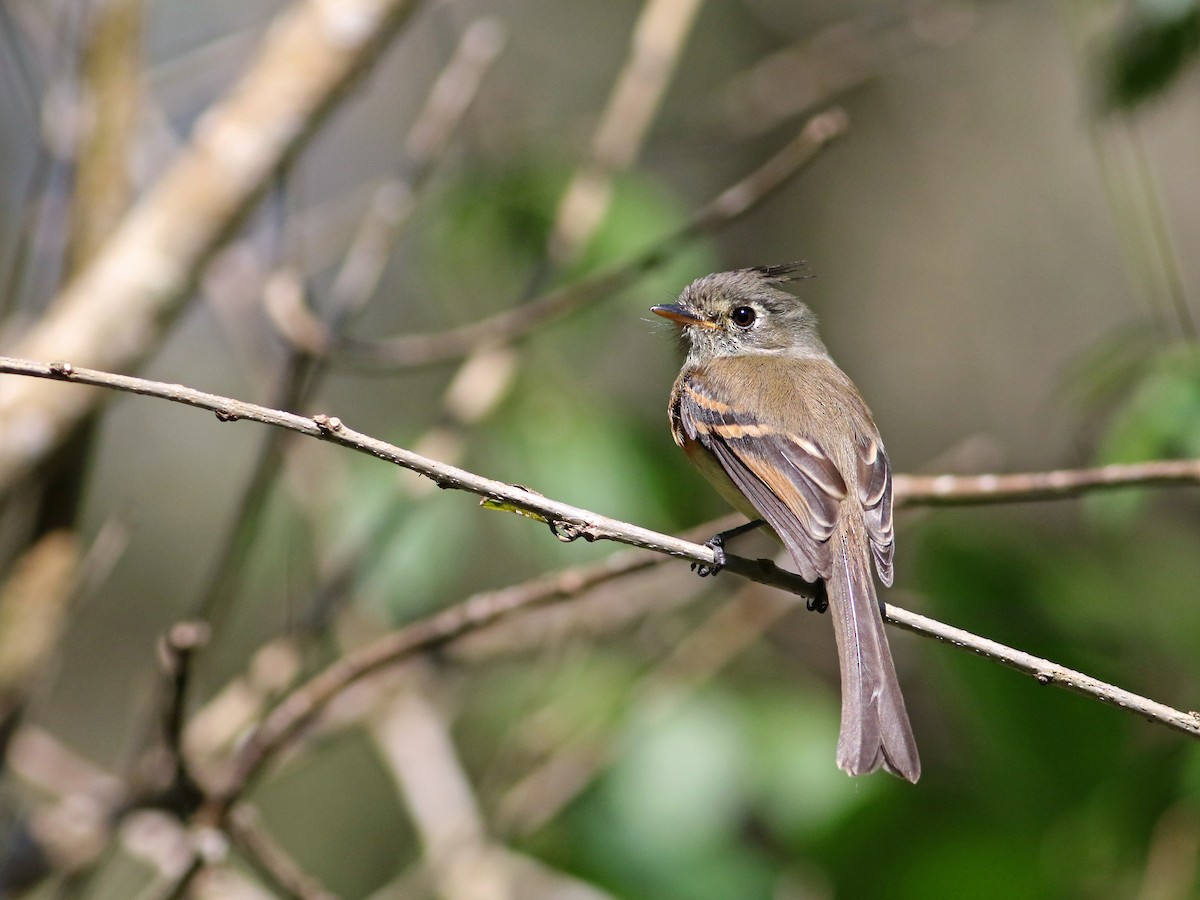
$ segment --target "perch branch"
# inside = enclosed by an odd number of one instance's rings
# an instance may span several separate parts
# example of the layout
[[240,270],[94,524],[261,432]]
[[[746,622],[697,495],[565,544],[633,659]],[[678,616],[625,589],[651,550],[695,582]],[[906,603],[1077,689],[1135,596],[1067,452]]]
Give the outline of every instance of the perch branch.
[[[463,490],[481,496],[489,506],[520,513],[548,525],[559,540],[612,540],[701,563],[714,563],[713,549],[555,501],[525,488],[488,479],[457,467],[450,466],[347,428],[338,418],[325,415],[305,417],[173,384],[78,368],[62,361],[49,364],[0,357],[0,372],[69,381],[163,398],[213,411],[221,421],[247,419],[288,429],[375,456],[430,478],[439,488]],[[492,622],[514,609],[511,596],[507,604],[492,597],[457,606],[389,635],[335,662],[284,700],[236,755],[231,785],[208,805],[207,813],[219,821],[265,763],[347,685],[402,658]],[[1200,713],[1179,711],[1058,665],[889,604],[884,618],[901,628],[957,646],[1033,675],[1042,683],[1057,684],[1200,738]],[[726,568],[742,576],[805,595],[812,586],[766,561],[729,556]]]

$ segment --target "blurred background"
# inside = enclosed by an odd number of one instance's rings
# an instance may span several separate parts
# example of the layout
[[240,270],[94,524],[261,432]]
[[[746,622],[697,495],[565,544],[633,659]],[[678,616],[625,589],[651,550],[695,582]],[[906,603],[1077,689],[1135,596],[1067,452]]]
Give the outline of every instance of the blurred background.
[[[805,259],[813,276],[794,288],[819,314],[828,346],[871,403],[897,473],[1026,471],[1200,455],[1199,267],[1200,9],[1194,1],[664,0],[594,2],[427,0],[233,232],[138,370],[143,375],[305,413],[334,413],[353,428],[571,504],[680,535],[728,512],[671,443],[665,403],[681,358],[672,329],[646,312],[707,271]],[[58,452],[6,494],[1,536],[0,667],[6,745],[0,896],[167,897],[188,873],[195,896],[527,898],[1200,897],[1200,748],[1191,738],[896,629],[889,634],[925,766],[917,787],[880,774],[852,781],[834,766],[839,687],[830,624],[786,595],[727,576],[702,581],[673,560],[583,587],[406,661],[348,690],[245,795],[256,824],[193,871],[196,796],[162,773],[164,711],[180,700],[176,737],[200,786],[289,688],[382,635],[472,597],[568,569],[582,583],[621,547],[556,541],[545,526],[433,487],[370,457],[160,401],[117,394]],[[5,353],[10,353],[172,161],[195,124],[255,60],[284,2],[0,1],[0,270]],[[1200,509],[1194,489],[1175,486],[1056,502],[906,511],[897,521],[896,586],[885,599],[1187,710],[1200,706]],[[678,245],[642,274],[553,316],[485,318],[628,266],[795,139],[809,117],[839,106],[849,126],[740,217]],[[159,638],[182,620],[208,623],[181,692],[163,672]],[[440,356],[396,339],[495,323]],[[771,544],[752,535],[736,551],[768,556]]]

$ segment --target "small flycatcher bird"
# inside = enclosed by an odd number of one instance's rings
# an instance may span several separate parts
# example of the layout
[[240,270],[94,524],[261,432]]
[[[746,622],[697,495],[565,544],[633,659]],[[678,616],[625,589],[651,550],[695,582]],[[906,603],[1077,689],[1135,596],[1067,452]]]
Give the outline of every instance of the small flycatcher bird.
[[691,347],[672,393],[669,410],[674,440],[729,503],[752,519],[764,519],[782,541],[804,580],[825,582],[840,661],[842,692],[841,727],[837,750],[837,765],[853,776],[881,768],[915,783],[921,774],[919,758],[886,636],[870,568],[872,559],[883,584],[892,584],[894,540],[890,465],[877,429],[860,392],[830,357],[819,335],[814,312],[778,285],[796,278],[802,263],[715,273],[691,283],[675,303],[652,307],[653,312],[678,324]]

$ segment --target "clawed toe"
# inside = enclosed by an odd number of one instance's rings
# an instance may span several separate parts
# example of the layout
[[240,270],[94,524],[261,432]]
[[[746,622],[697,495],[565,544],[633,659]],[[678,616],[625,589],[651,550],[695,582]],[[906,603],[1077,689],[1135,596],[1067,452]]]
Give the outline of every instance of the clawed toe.
[[692,562],[691,569],[700,577],[716,576],[725,566],[726,560],[723,545],[723,535],[717,535],[705,542],[705,546],[712,550],[715,559],[710,563]]
[[822,614],[828,610],[829,602],[826,587],[824,581],[819,581],[814,585],[815,589],[814,594],[806,602],[806,607],[809,611],[813,611]]

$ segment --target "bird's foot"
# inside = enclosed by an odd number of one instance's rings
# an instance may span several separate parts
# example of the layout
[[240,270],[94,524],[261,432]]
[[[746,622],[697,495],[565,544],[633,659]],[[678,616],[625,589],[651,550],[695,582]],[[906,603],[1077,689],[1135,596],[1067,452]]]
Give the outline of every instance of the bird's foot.
[[762,526],[766,523],[762,519],[757,519],[737,527],[719,533],[706,540],[704,545],[713,551],[714,559],[711,563],[692,562],[691,569],[701,577],[715,576],[726,566],[724,547],[725,542],[733,538]]
[[825,583],[822,579],[814,583],[814,593],[806,602],[806,608],[810,611],[816,612],[821,615],[828,610],[829,604],[828,595]]

